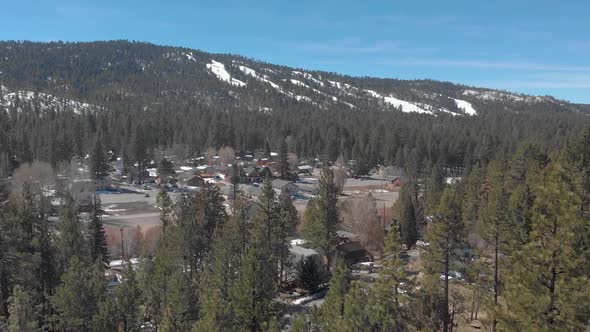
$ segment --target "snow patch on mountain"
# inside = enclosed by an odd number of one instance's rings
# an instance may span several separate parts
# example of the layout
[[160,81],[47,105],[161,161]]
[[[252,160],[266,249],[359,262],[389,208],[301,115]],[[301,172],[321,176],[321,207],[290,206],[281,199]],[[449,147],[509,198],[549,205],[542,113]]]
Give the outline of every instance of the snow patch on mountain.
[[364,89],[372,97],[380,99],[389,104],[397,108],[400,108],[402,112],[409,113],[409,112],[429,114],[433,114],[433,112],[424,109],[414,104],[407,101],[396,98],[392,96],[384,96],[372,90]]
[[30,91],[18,91],[9,93],[7,88],[1,85],[0,90],[0,106],[7,108],[9,107],[13,107],[18,104],[17,112],[23,111],[26,104],[33,110],[45,111],[52,110],[57,112],[66,111],[72,111],[77,114],[99,110],[101,107],[94,105],[56,96],[54,95],[43,93],[37,93]]
[[269,84],[274,88],[280,92],[283,92],[279,85],[276,84],[268,79],[268,76],[264,75],[262,76],[258,75],[256,71],[252,69],[242,65],[241,64],[238,68],[245,74],[249,76],[251,76],[260,81],[265,82]]
[[312,102],[312,99],[310,97],[301,95],[296,95],[295,98],[298,101],[303,101],[301,100],[305,101]]
[[470,115],[477,115],[477,111],[473,108],[472,104],[464,100],[456,99],[452,98],[455,102],[457,107],[464,110],[465,114]]
[[211,64],[206,64],[206,66],[219,80],[224,81],[233,85],[241,87],[246,86],[246,83],[243,82],[232,77],[229,73],[225,68],[224,64],[215,60],[211,60]]
[[467,89],[463,91],[463,96],[471,96],[481,100],[490,101],[505,101],[522,102],[531,103],[546,102],[550,101],[557,102],[554,98],[550,97],[523,95],[516,94],[504,92],[502,91],[484,90],[483,91]]
[[313,75],[305,72],[296,71],[292,71],[293,74],[301,76],[306,79],[312,81],[317,84],[323,87],[324,86],[324,82],[313,77]]
[[310,88],[309,86],[302,82],[298,80],[292,79],[290,79],[290,81],[292,84],[308,88]]
[[186,56],[187,60],[196,61],[194,62],[198,61],[194,58],[194,56],[192,52],[187,52],[189,53],[183,53],[184,56]]

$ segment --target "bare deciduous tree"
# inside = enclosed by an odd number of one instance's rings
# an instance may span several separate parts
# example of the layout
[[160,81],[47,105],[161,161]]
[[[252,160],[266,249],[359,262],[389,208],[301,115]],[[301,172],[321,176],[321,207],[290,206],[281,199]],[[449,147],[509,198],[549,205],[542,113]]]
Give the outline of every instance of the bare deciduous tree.
[[343,225],[358,236],[361,243],[366,249],[374,253],[381,253],[384,245],[384,235],[383,226],[377,213],[377,208],[375,199],[370,193],[366,197],[360,198],[352,198],[347,200],[343,205],[341,209],[341,216],[343,220]]
[[220,148],[218,152],[218,156],[219,156],[221,162],[225,165],[232,163],[235,159],[235,154],[234,150],[230,147],[225,146],[221,148]]
[[339,194],[341,194],[344,188],[345,183],[347,178],[347,171],[346,164],[343,157],[341,155],[337,160],[334,167],[334,181]]
[[217,150],[213,147],[209,147],[206,152],[206,156],[208,163],[210,163],[211,164],[213,162],[214,158],[217,154]]
[[298,158],[298,156],[294,153],[289,153],[288,156],[288,163],[291,170],[296,170],[299,163]]
[[24,164],[15,170],[12,179],[12,192],[18,195],[21,191],[25,182],[26,182],[40,190],[47,191],[55,182],[55,173],[50,164],[42,161],[35,161],[30,164]]

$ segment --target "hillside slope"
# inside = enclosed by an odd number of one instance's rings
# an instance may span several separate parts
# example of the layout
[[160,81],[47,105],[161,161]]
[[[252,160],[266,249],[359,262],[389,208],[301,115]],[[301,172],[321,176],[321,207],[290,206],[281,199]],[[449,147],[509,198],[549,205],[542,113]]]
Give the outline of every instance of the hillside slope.
[[225,108],[256,110],[267,112],[290,107],[304,107],[312,109],[343,109],[396,111],[429,114],[473,115],[498,109],[513,111],[539,110],[578,111],[581,107],[549,97],[528,96],[501,91],[427,80],[411,81],[345,76],[327,72],[311,71],[264,63],[238,56],[222,54],[212,54],[190,49],[120,41],[85,43],[54,43],[0,42],[0,83],[5,86],[2,94],[40,92],[100,106],[141,105],[146,107],[171,101],[196,102],[206,105],[223,104]]

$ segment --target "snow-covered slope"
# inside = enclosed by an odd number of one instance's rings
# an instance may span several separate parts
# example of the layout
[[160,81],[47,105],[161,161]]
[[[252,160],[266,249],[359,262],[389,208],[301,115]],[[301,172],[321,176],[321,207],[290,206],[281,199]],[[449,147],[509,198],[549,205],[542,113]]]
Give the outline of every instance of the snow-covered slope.
[[232,77],[226,69],[224,64],[215,60],[211,60],[211,63],[207,64],[206,66],[219,80],[227,82],[233,85],[241,87],[246,86],[246,83],[243,82]]
[[402,100],[394,97],[390,95],[391,96],[384,96],[372,90],[366,89],[364,90],[371,96],[375,98],[382,99],[386,103],[398,108],[403,112],[408,113],[412,112],[417,113],[433,114],[433,112],[427,110],[407,101]]
[[472,104],[464,100],[459,99],[455,99],[453,98],[455,102],[457,107],[464,110],[465,114],[470,115],[477,115],[477,111],[473,108]]

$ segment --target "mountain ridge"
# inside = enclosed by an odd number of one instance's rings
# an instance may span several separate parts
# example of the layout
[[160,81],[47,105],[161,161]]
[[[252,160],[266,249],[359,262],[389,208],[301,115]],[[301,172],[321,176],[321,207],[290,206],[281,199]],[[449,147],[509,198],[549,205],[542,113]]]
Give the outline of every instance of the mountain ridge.
[[[372,109],[422,113],[432,115],[471,115],[500,108],[511,111],[520,111],[541,108],[547,108],[563,111],[583,111],[587,108],[548,96],[536,96],[514,93],[507,91],[426,79],[418,80],[403,80],[392,78],[361,77],[274,64],[234,54],[212,53],[184,47],[162,46],[150,43],[118,40],[114,41],[79,42],[28,42],[0,41],[0,83],[6,86],[10,92],[27,91],[36,91],[95,105],[108,107],[87,94],[118,85],[116,83],[142,79],[153,86],[140,91],[128,84],[118,92],[122,98],[150,94],[155,103],[163,102],[154,95],[165,97],[172,95],[211,103],[219,102],[218,98],[238,98],[235,106],[270,111],[285,103],[298,102],[315,109],[354,108],[361,110]],[[59,72],[59,68],[99,77],[98,84],[87,87],[83,81],[89,78],[77,79]],[[21,63],[16,58],[25,55],[32,57],[30,63]],[[32,70],[37,73],[32,77],[21,74]],[[218,92],[207,91],[203,81]],[[80,64],[87,67],[77,69]]]

